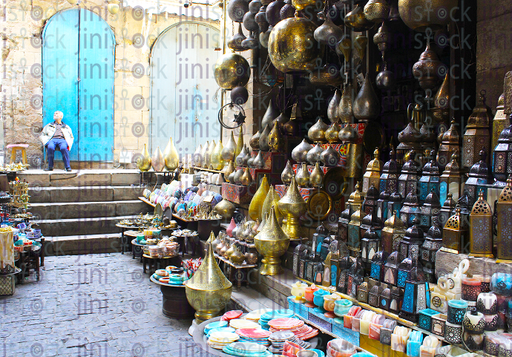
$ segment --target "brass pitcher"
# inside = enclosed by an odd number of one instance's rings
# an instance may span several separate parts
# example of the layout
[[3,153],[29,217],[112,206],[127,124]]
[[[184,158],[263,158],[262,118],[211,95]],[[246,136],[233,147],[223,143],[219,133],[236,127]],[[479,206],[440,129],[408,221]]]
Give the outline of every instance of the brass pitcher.
[[151,158],[147,149],[147,145],[145,144],[144,144],[142,153],[142,157],[137,159],[137,166],[139,170],[143,172],[147,172],[151,167]]
[[225,277],[217,263],[213,253],[212,240],[212,235],[207,242],[207,253],[205,258],[190,280],[184,282],[187,300],[196,311],[195,318],[198,324],[212,318],[225,308],[230,301],[232,290],[232,283]]
[[262,231],[255,236],[254,240],[256,248],[261,255],[263,255],[262,264],[260,271],[260,275],[277,275],[282,271],[282,267],[280,265],[280,257],[287,252],[290,241],[290,239],[281,228],[278,223],[275,213],[275,209],[272,205],[270,212],[269,220]]

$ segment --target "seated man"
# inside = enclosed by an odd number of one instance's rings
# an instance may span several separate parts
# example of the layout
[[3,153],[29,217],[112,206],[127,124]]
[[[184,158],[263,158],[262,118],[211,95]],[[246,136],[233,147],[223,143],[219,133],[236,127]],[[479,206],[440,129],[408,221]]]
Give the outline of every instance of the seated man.
[[54,113],[54,122],[46,125],[43,129],[40,139],[47,148],[48,162],[48,166],[44,171],[53,171],[54,155],[56,149],[58,148],[62,155],[66,171],[71,171],[69,153],[73,144],[74,138],[70,127],[62,122],[63,114],[60,110]]

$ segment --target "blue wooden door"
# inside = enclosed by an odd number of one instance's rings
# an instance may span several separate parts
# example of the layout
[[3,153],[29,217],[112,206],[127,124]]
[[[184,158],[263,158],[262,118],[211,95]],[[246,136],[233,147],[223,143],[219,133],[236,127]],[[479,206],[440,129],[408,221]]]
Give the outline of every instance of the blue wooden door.
[[69,125],[73,131],[75,142],[70,154],[71,161],[112,161],[114,144],[113,131],[113,111],[114,59],[115,40],[112,30],[105,21],[90,11],[82,9],[61,11],[51,18],[45,28],[43,35],[43,124],[53,121],[53,112],[60,109],[64,114],[64,122]]
[[204,23],[185,21],[165,30],[158,38],[153,47],[150,59],[151,81],[150,144],[152,153],[158,146],[163,151],[170,137],[172,137],[180,156],[193,153],[197,145],[220,139],[220,125],[217,120],[217,115],[219,108],[219,101],[214,98],[218,86],[213,75],[213,67],[219,55],[215,48],[220,47],[220,37],[219,30]]

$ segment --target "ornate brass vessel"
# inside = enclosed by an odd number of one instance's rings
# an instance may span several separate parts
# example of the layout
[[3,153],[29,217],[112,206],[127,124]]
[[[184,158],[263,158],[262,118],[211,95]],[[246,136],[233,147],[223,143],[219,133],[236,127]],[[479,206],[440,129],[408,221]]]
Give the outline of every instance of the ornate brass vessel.
[[236,144],[234,140],[234,135],[232,130],[231,133],[230,137],[225,145],[223,145],[223,150],[222,148],[221,156],[224,161],[230,161],[234,159],[235,158]]
[[144,172],[148,171],[151,167],[151,157],[147,149],[147,145],[145,143],[143,149],[142,153],[142,157],[138,158],[137,162],[137,166],[140,171]]
[[251,219],[255,221],[257,220],[261,221],[263,217],[262,216],[262,212],[263,204],[267,195],[269,190],[269,186],[267,177],[265,174],[260,184],[258,189],[254,195],[250,203],[248,212]]
[[164,160],[163,155],[159,147],[157,147],[154,152],[151,161],[154,171],[159,172],[163,171],[165,164]]
[[165,167],[168,171],[174,171],[179,165],[179,155],[173,143],[173,142],[172,138],[169,138],[169,140],[163,154]]
[[247,162],[245,159],[247,155],[247,152],[245,146],[244,146],[238,156],[236,156],[235,160],[234,160],[237,166],[246,166]]
[[254,237],[254,241],[256,248],[261,255],[263,255],[262,264],[260,271],[260,275],[277,275],[282,271],[282,267],[280,265],[280,257],[287,251],[290,241],[290,239],[280,227],[275,214],[275,209],[273,205],[270,210],[270,215],[266,224],[262,231]]
[[339,142],[339,136],[338,138],[340,127],[339,123],[335,122],[333,122],[330,127],[326,130],[325,135],[326,140],[330,143],[334,143]]
[[336,89],[334,94],[329,103],[327,111],[327,115],[329,119],[332,123],[335,123],[339,121],[338,110],[339,103],[341,99],[341,95],[339,90],[337,89]]
[[449,82],[450,80],[449,75],[448,71],[442,84],[438,90],[434,98],[434,108],[432,111],[434,119],[439,123],[445,123],[449,121],[450,109],[450,89]]
[[314,142],[325,142],[325,133],[328,128],[328,125],[326,124],[319,118],[317,122],[314,125],[310,127],[308,131],[308,138]]
[[249,64],[243,56],[235,53],[228,53],[219,57],[214,66],[214,74],[217,84],[224,89],[230,90],[237,86],[245,86],[249,79],[251,73]]
[[231,181],[229,177],[235,170],[235,167],[233,161],[231,161],[224,167],[223,172],[224,176],[224,180],[231,183]]
[[419,60],[413,66],[413,74],[418,81],[420,85],[424,90],[431,89],[435,88],[440,78],[440,73],[446,73],[446,67],[444,71],[441,68],[446,66],[440,61],[436,53],[432,50],[430,46],[430,42],[428,42],[425,50],[420,56]]
[[300,11],[304,9],[308,6],[312,6],[316,4],[316,1],[314,0],[292,0],[292,4],[294,8],[298,11]]
[[290,184],[292,179],[294,176],[294,172],[292,168],[289,160],[288,160],[285,168],[282,172],[281,174],[281,178],[282,182],[286,185],[288,185]]
[[300,167],[298,168],[297,169],[297,175],[296,173],[295,179],[297,183],[300,187],[309,187],[309,174],[306,163],[302,163]]
[[429,7],[424,0],[398,0],[398,8],[400,16],[406,25],[413,30],[423,32],[428,28],[435,30],[442,28],[450,22],[452,10],[458,5],[458,0],[433,0],[429,2]]
[[234,155],[232,156],[236,157],[239,155],[242,150],[243,146],[244,148],[244,143],[242,125],[240,128],[239,136],[238,134],[237,142],[235,148]]
[[292,159],[298,163],[305,162],[307,161],[307,153],[314,147],[305,140],[307,139],[303,139],[303,141],[293,149],[291,155]]
[[355,118],[360,121],[367,122],[375,119],[379,116],[381,111],[381,107],[377,96],[370,81],[369,74],[367,74],[364,82],[357,96],[354,101],[353,106],[353,113]]
[[340,158],[338,151],[337,151],[330,145],[324,150],[323,150],[320,156],[320,161],[325,165],[323,166],[333,167],[338,165]]
[[265,160],[263,159],[263,155],[261,150],[259,150],[257,155],[254,159],[252,165],[253,163],[253,167],[259,169],[263,169],[265,165]]
[[219,140],[214,149],[211,153],[211,161],[210,163],[214,170],[220,170],[224,167],[224,162],[222,158],[222,154],[223,146],[221,140]]
[[350,61],[351,57],[352,49],[352,42],[350,36],[351,35],[345,35],[340,42],[339,41],[336,47],[336,51],[340,56],[342,53],[346,61]]
[[205,258],[190,280],[184,282],[187,300],[196,311],[195,316],[197,324],[212,318],[226,307],[230,300],[232,289],[232,284],[224,275],[219,267],[213,254],[212,237],[207,241],[207,253]]
[[[338,115],[340,122],[345,124],[349,124],[353,122],[353,118],[352,95],[352,86],[350,83],[346,85],[345,84],[342,96],[341,96],[338,108]],[[340,140],[342,140],[341,138],[340,136]]]
[[275,190],[272,184],[270,187],[267,195],[263,203],[262,210],[262,217],[269,214],[270,212],[271,207],[273,206],[275,207],[275,211],[276,217],[280,224],[283,218],[283,217],[277,205],[280,199],[279,195]]
[[317,162],[310,176],[310,184],[314,187],[321,187],[325,176],[323,172],[320,168],[319,162]]
[[321,144],[317,144],[310,150],[309,150],[306,157],[308,162],[313,165],[321,160],[321,155],[323,151],[323,148],[319,145]]
[[214,208],[214,212],[220,215],[221,215],[224,220],[229,221],[230,218],[232,218],[235,208],[236,208],[234,204],[227,200],[223,200],[216,204]]
[[370,0],[364,7],[364,12],[366,19],[372,22],[379,23],[383,23],[388,18],[390,7],[386,0]]
[[354,29],[354,31],[363,31],[371,29],[374,25],[374,23],[367,20],[364,13],[363,9],[360,5],[356,5],[354,9],[345,16],[344,20],[346,26]]
[[278,124],[279,124],[277,120],[276,120],[272,129],[269,134],[268,139],[268,143],[269,151],[272,152],[282,152],[284,149],[284,141],[282,138],[281,132],[280,132]]
[[307,210],[306,203],[299,192],[295,178],[293,178],[289,187],[285,195],[281,199],[278,204],[278,207],[282,213],[282,214],[286,216],[286,223],[283,228],[286,234],[292,239],[298,239],[303,237],[299,219]]
[[359,35],[355,38],[355,42],[354,47],[358,58],[362,61],[364,60],[366,53],[368,41],[367,37],[363,35]]
[[259,139],[261,134],[259,130],[250,138],[249,144],[253,150],[259,150]]
[[249,171],[249,168],[244,168],[244,172],[242,176],[240,181],[242,185],[246,186],[250,186],[253,182],[252,176]]
[[273,65],[280,71],[285,73],[289,72],[313,70],[315,66],[315,60],[321,52],[321,47],[314,38],[314,33],[316,26],[313,22],[305,18],[295,17],[283,20],[273,27],[269,38],[268,45],[269,57]]
[[262,132],[259,138],[259,150],[263,151],[267,151],[269,150],[269,146],[268,139],[270,132],[272,128],[272,124],[270,123],[269,123]]
[[202,159],[201,163],[201,167],[206,168],[208,168],[209,164],[209,150],[210,144],[208,140],[203,146],[201,154],[201,159]]
[[271,125],[271,128],[273,122],[280,114],[279,110],[274,103],[274,102],[271,98],[269,102],[269,103],[264,115],[263,115],[260,126],[260,133],[264,133],[263,132],[267,126],[267,125]]

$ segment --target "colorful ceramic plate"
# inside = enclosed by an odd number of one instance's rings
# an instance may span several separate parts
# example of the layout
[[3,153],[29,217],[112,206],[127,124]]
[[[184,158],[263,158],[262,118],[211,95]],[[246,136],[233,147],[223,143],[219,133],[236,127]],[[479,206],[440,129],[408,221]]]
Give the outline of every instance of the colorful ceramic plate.
[[241,319],[234,319],[229,321],[229,326],[234,328],[236,329],[249,328],[259,328],[260,326],[259,324],[253,321]]
[[270,320],[268,323],[270,327],[275,329],[278,330],[293,330],[303,326],[304,325],[304,321],[294,318],[278,318],[276,319]]
[[209,338],[211,334],[212,333],[218,331],[216,332],[231,333],[235,333],[236,331],[236,330],[230,327],[224,327],[220,328],[215,328],[211,330],[207,333],[206,332],[206,337]]
[[250,354],[257,353],[262,353],[268,350],[267,349],[266,347],[255,343],[249,342],[236,342],[231,344],[226,348],[232,351],[243,353],[245,354],[250,353]]
[[283,342],[291,339],[295,337],[294,333],[291,331],[286,330],[284,331],[280,331],[274,332],[269,336],[269,340],[273,342]]
[[244,337],[254,339],[268,339],[268,338],[271,334],[271,332],[260,328],[252,328],[246,329],[248,328],[237,329],[236,333],[242,337]]
[[167,277],[163,277],[158,280],[158,281],[162,283],[169,284],[169,278]]
[[209,331],[217,328],[228,327],[228,323],[224,321],[215,321],[205,326],[204,331],[205,334],[209,332]]
[[208,341],[219,344],[220,343],[231,343],[237,341],[240,337],[238,334],[231,332],[216,331],[211,333],[210,334]]
[[243,311],[239,310],[231,310],[222,315],[221,321],[222,320],[227,321],[240,318],[243,314]]

